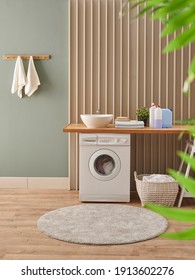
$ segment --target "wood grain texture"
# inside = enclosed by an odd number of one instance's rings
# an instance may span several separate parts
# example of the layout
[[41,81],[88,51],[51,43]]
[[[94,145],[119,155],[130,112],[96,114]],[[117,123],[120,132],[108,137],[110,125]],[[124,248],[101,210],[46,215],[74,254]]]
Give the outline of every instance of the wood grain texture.
[[65,132],[69,132],[88,133],[112,133],[131,134],[178,134],[182,132],[187,133],[187,126],[183,125],[173,125],[172,128],[152,129],[154,128],[147,127],[135,129],[131,128],[115,128],[114,124],[111,124],[104,128],[87,128],[84,124],[76,123],[71,123],[63,128],[64,133]]
[[[124,260],[139,259],[146,260],[155,259],[159,260],[164,259],[172,259],[177,260],[182,259],[195,259],[195,241],[187,241],[167,240],[160,237],[146,241],[127,245],[108,245],[104,246],[82,245],[64,242],[53,239],[45,235],[38,230],[36,224],[39,217],[45,213],[57,208],[80,204],[77,191],[57,190],[31,190],[26,189],[8,190],[2,189],[0,192],[0,207],[1,211],[0,222],[0,259],[3,260],[80,260],[96,260],[100,259],[105,260]],[[173,221],[169,221],[169,231],[178,231],[188,227],[183,223]],[[189,208],[195,208],[195,200],[191,198],[184,198],[184,202],[182,207]],[[128,205],[141,206],[139,199],[134,191],[132,194],[132,202]]]
[[20,55],[11,54],[9,55],[3,55],[3,60],[15,60],[19,57],[17,56],[22,56],[20,57],[24,60],[29,60],[30,58],[30,56],[33,56],[33,59],[36,60],[48,60],[52,57],[51,56],[47,54],[43,55],[30,55],[31,54],[27,55],[22,54]]

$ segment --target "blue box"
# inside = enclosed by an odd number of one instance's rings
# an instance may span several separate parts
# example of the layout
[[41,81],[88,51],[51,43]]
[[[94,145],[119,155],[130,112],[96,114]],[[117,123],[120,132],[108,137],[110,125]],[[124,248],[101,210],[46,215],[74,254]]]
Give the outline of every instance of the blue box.
[[171,128],[172,126],[172,111],[173,110],[169,109],[164,108],[163,110],[162,108],[162,128]]

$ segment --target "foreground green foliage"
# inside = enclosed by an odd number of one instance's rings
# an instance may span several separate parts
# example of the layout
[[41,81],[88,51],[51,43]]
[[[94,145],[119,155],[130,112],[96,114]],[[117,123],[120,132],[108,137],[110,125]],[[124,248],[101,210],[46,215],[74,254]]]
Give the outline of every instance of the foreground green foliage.
[[[153,20],[160,20],[163,24],[164,27],[161,36],[168,36],[172,38],[163,51],[164,52],[171,52],[186,46],[195,41],[195,0],[127,0],[131,5],[131,9],[135,9],[139,6],[139,14],[136,16],[140,16],[146,12]],[[168,207],[150,204],[144,206],[170,219],[186,222],[195,223],[195,210],[188,210],[180,208],[170,208]],[[186,178],[185,175],[170,169],[169,174],[174,177],[181,187],[186,189],[195,198],[195,179],[190,177]],[[163,237],[184,240],[190,240],[195,239],[195,226],[192,227],[181,232],[171,233],[166,233],[162,235]],[[194,57],[189,68],[188,75],[184,83],[184,93],[188,93],[190,84],[195,78],[195,57]],[[189,155],[179,152],[178,154],[182,160],[183,159],[186,164],[190,163],[191,170],[195,171],[195,158],[190,158]],[[189,134],[191,134],[192,138],[195,136],[195,128],[194,130],[195,120],[184,120],[189,126]],[[191,128],[190,125],[194,125]]]
[[[178,208],[172,208],[150,204],[146,204],[146,206],[147,208],[160,214],[167,218],[184,222],[195,222],[195,211],[193,210],[189,210]],[[179,232],[170,233],[168,232],[161,235],[162,236],[166,238],[178,239],[183,240],[194,240],[195,238],[195,227],[190,227],[192,228]]]
[[[178,208],[173,208],[162,206],[151,204],[146,204],[145,207],[158,213],[166,217],[167,218],[180,221],[185,222],[195,223],[195,212],[194,210]],[[169,169],[169,174],[178,182],[181,187],[186,189],[194,198],[195,196],[195,179],[190,177],[186,178],[184,174],[183,174],[171,169]],[[190,240],[195,239],[195,228],[194,226],[189,229],[180,232],[172,233],[166,233],[162,235],[163,237],[184,240]],[[195,171],[195,158],[190,158],[190,156],[182,152],[178,152],[179,157],[184,160],[185,163],[190,165],[191,170]],[[193,136],[195,132],[193,128],[190,133],[191,133],[193,138]]]

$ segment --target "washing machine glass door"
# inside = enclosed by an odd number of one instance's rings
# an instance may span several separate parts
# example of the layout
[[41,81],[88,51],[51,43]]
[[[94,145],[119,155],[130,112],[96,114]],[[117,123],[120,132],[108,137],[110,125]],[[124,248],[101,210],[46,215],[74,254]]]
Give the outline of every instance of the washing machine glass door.
[[106,149],[102,149],[97,151],[91,156],[91,157],[89,161],[89,168],[92,175],[97,179],[105,181],[111,180],[117,176],[119,172],[121,167],[120,160],[117,154],[114,152],[110,150]]

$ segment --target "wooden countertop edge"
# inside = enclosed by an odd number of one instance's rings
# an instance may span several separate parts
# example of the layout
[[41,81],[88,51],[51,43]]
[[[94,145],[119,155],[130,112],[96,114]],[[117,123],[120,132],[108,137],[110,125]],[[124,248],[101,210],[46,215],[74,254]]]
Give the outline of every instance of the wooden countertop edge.
[[83,124],[77,124],[72,123],[67,125],[63,128],[63,132],[69,132],[74,133],[72,132],[83,133],[108,133],[135,134],[178,134],[182,132],[184,133],[188,133],[188,126],[184,125],[175,125],[171,128],[154,129],[149,127],[140,128],[136,129],[130,128],[115,128],[113,123],[104,128],[88,128]]

